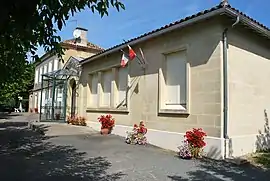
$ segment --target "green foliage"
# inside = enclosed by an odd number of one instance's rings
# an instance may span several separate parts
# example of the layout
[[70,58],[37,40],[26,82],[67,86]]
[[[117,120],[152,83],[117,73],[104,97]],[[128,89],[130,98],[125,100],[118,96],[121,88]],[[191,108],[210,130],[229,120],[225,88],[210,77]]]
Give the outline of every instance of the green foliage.
[[33,0],[28,2],[19,0],[10,0],[0,7],[0,74],[1,72],[0,81],[0,100],[6,99],[11,96],[17,93],[19,90],[13,91],[28,81],[19,77],[22,75],[28,76],[27,64],[25,61],[27,58],[27,53],[30,53],[34,60],[38,61],[39,57],[35,53],[37,49],[36,47],[39,46],[43,47],[45,51],[49,51],[53,54],[58,55],[60,59],[63,54],[63,50],[60,45],[61,38],[56,35],[57,30],[61,30],[67,20],[77,12],[79,12],[85,9],[85,7],[89,7],[93,13],[97,12],[103,17],[104,15],[108,15],[108,9],[111,7],[118,9],[116,10],[124,9],[124,5],[118,0]]
[[20,75],[14,76],[8,81],[2,84],[0,91],[0,104],[9,105],[16,100],[13,99],[17,98],[18,95],[22,96],[25,98],[29,97],[28,96],[28,90],[32,88],[33,87],[34,77],[34,65],[25,61],[25,64],[20,67],[24,70]]

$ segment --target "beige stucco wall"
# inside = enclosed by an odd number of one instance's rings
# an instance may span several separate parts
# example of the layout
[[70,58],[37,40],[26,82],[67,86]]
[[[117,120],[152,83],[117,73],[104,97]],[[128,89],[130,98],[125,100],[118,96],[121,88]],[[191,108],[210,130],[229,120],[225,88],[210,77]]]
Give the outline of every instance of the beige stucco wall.
[[72,49],[68,49],[64,52],[66,53],[61,57],[64,59],[64,64],[62,63],[61,62],[61,67],[63,67],[63,66],[70,57],[72,56],[76,57],[85,58],[89,57],[95,54],[93,50],[93,52],[88,52],[77,50]]
[[270,107],[270,86],[269,82],[270,74],[270,42],[242,29],[241,32],[237,28],[229,31],[228,38],[229,42],[228,57],[228,79],[229,83],[228,88],[229,93],[228,126],[228,131],[229,137],[233,140],[231,144],[234,149],[232,150],[233,154],[240,155],[256,150],[258,140],[257,136],[261,130],[264,134],[264,127],[266,123],[264,109],[269,115]]
[[[204,129],[209,136],[221,138],[221,118],[222,114],[221,95],[221,48],[222,28],[218,25],[216,20],[208,20],[207,22],[198,24],[186,29],[174,31],[140,44],[133,47],[136,52],[139,52],[138,48],[141,47],[149,64],[144,73],[136,61],[132,61],[129,68],[130,80],[140,77],[137,88],[131,88],[129,104],[129,113],[125,114],[115,113],[111,113],[116,119],[116,124],[121,125],[131,126],[141,120],[145,120],[147,127],[151,129],[173,132],[184,133],[189,129],[196,127],[200,127]],[[189,75],[189,109],[190,115],[172,115],[168,114],[160,116],[158,114],[158,71],[161,66],[163,59],[162,53],[179,49],[184,46],[187,47],[187,59],[190,66]],[[80,107],[80,112],[87,116],[88,121],[97,121],[97,117],[108,112],[100,111],[89,111],[85,113],[87,108],[88,80],[88,74],[97,70],[116,66],[120,64],[121,55],[120,51],[83,65],[81,81],[81,88],[80,92],[82,103]]]

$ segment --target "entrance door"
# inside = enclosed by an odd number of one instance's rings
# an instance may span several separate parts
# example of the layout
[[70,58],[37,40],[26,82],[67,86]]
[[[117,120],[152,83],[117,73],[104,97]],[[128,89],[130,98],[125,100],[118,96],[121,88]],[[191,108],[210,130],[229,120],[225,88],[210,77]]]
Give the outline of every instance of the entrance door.
[[71,116],[74,117],[75,116],[76,106],[76,82],[74,81],[72,85],[72,89],[71,102]]

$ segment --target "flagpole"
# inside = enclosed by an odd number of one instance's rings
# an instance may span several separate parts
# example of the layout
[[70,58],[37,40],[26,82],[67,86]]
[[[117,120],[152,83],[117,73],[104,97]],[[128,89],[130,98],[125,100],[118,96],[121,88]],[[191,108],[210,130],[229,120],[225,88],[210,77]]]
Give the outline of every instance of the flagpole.
[[[138,56],[134,57],[136,58],[140,61],[138,61],[140,65],[144,66],[143,65],[145,64],[144,61],[142,61]],[[128,44],[128,42],[127,41],[123,39],[124,43]]]

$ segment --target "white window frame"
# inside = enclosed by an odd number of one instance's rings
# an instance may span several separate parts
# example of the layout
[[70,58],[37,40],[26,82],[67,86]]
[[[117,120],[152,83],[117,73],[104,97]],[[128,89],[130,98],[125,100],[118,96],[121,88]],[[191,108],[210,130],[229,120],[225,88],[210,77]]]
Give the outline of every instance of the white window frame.
[[[158,72],[159,82],[159,86],[158,95],[159,101],[158,107],[159,113],[180,114],[189,114],[189,103],[190,97],[189,99],[190,92],[189,94],[190,87],[189,89],[190,83],[190,66],[188,60],[188,50],[187,46],[183,46],[177,49],[165,52],[164,51],[162,55],[163,57],[162,67],[159,68],[159,74]],[[182,105],[170,104],[166,103],[166,55],[170,54],[171,53],[176,53],[178,52],[185,52],[186,56],[186,105],[184,108]]]

